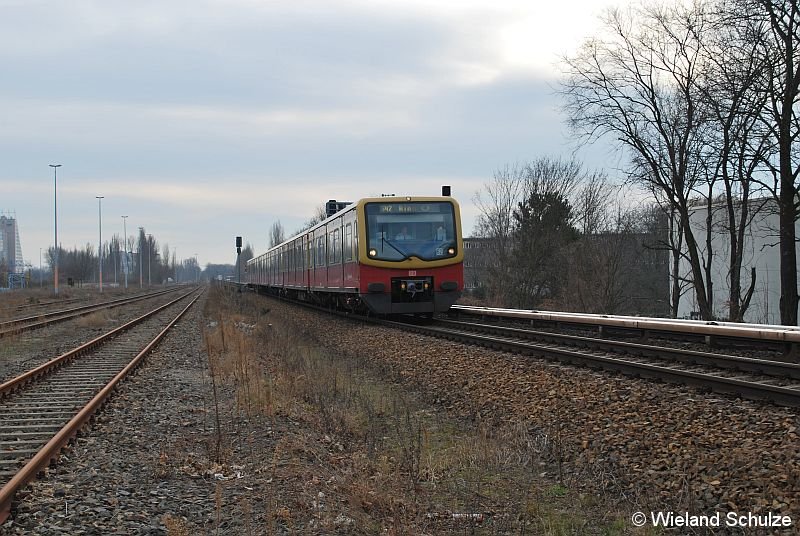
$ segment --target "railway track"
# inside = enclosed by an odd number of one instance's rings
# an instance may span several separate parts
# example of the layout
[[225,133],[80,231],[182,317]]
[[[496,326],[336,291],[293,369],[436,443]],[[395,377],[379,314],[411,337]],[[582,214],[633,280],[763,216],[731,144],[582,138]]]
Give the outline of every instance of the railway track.
[[64,305],[81,302],[83,298],[71,298],[69,299],[59,300],[41,301],[37,303],[25,303],[4,308],[3,311],[13,311],[17,312],[26,311],[32,311],[38,309],[45,309],[57,305]]
[[40,313],[16,318],[11,320],[0,322],[0,338],[2,338],[51,325],[55,323],[72,319],[104,309],[121,306],[178,291],[175,287],[165,290],[161,290],[156,292],[120,298],[104,302],[96,303],[54,311]]
[[[772,359],[760,359],[621,341],[539,331],[517,327],[467,321],[436,319],[432,325],[422,325],[417,322],[402,322],[342,313],[335,313],[346,318],[374,323],[465,343],[526,355],[531,355],[561,362],[623,373],[627,375],[696,386],[715,392],[751,399],[769,401],[782,406],[800,407],[800,364]],[[324,308],[286,300],[328,313],[334,312]]]
[[119,382],[135,368],[200,296],[201,292],[192,289],[173,300],[127,323],[44,364],[0,385],[0,525],[10,516],[11,502],[15,493],[58,457],[60,453],[109,397]]
[[766,349],[783,354],[787,359],[800,360],[800,327],[732,322],[658,318],[563,312],[509,309],[454,305],[447,314],[451,317],[487,323],[492,322],[511,326],[554,327],[558,330],[569,329],[597,333],[604,337],[610,336],[628,338],[632,336],[644,340],[669,340],[685,342],[693,341],[715,347],[745,347],[758,350]]
[[780,405],[800,407],[800,364],[686,350],[643,344],[545,332],[462,321],[438,320],[435,324],[427,326],[412,324],[388,322],[400,328],[434,336],[511,352],[537,356],[568,363],[621,372],[629,375],[699,386],[713,391],[746,398],[771,401]]

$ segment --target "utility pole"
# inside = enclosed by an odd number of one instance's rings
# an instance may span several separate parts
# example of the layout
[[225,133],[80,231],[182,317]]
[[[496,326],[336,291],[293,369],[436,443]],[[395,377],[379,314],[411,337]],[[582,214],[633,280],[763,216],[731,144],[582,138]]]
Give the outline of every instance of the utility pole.
[[58,296],[58,275],[59,253],[57,223],[57,168],[62,166],[59,164],[50,164],[48,165],[54,169],[54,242],[54,283],[54,294]]
[[102,265],[103,261],[102,238],[102,213],[101,206],[102,200],[105,196],[95,196],[98,200],[98,210],[99,232],[99,245],[98,249],[99,267],[99,292],[102,293],[103,291],[103,282]]
[[129,257],[127,247],[127,240],[126,223],[127,215],[122,215],[124,229],[123,244],[125,255],[124,274],[125,282],[124,286],[127,291],[128,285],[128,272],[130,268],[129,263]]
[[148,234],[147,236],[148,240],[147,245],[148,243],[148,284],[149,288],[152,284],[151,279],[151,259],[152,239],[152,235]]
[[139,256],[140,278],[140,290],[143,286],[143,270],[142,253],[143,231],[144,233],[143,227],[139,227]]

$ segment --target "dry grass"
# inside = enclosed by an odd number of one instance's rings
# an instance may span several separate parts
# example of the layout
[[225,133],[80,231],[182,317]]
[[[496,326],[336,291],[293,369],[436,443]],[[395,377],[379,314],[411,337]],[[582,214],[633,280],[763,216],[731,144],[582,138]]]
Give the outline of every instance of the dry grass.
[[[623,534],[627,526],[614,516],[597,524],[597,498],[581,494],[561,483],[557,434],[529,428],[526,423],[496,424],[466,421],[431,407],[422,396],[393,383],[384,370],[364,359],[327,350],[303,329],[269,313],[269,300],[250,294],[230,294],[217,287],[207,301],[204,335],[213,381],[221,393],[230,393],[235,410],[241,415],[292,423],[277,441],[264,477],[278,483],[266,496],[268,533],[279,527],[323,533],[340,532],[405,534],[434,533],[496,534]],[[219,429],[218,450],[228,441]]]
[[168,536],[189,536],[191,533],[189,526],[185,519],[167,514],[165,514],[162,520],[166,528]]
[[115,321],[110,316],[109,310],[101,310],[79,317],[76,321],[77,325],[82,328],[95,328],[100,329],[108,326]]

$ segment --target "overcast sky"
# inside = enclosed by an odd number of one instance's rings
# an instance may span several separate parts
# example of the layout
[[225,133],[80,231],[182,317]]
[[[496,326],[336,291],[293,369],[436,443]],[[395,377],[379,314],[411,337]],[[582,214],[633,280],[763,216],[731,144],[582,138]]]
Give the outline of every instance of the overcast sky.
[[[235,261],[234,237],[239,234],[259,252],[266,249],[270,224],[279,219],[289,233],[298,228],[327,199],[351,200],[379,194],[438,195],[441,184],[450,184],[462,208],[467,235],[475,222],[474,194],[499,167],[547,155],[569,157],[574,149],[552,88],[559,74],[558,58],[577,49],[583,38],[595,32],[602,3],[590,0],[564,2],[483,0],[251,1],[0,1],[0,210],[17,214],[24,259],[38,266],[40,252],[53,244],[53,170],[47,164],[58,163],[59,240],[64,248],[98,242],[98,201],[102,194],[103,239],[122,232],[124,214],[130,236],[139,225],[176,249],[179,259],[197,255],[201,265]],[[612,168],[616,163],[606,149],[595,147],[578,153],[590,168]]]

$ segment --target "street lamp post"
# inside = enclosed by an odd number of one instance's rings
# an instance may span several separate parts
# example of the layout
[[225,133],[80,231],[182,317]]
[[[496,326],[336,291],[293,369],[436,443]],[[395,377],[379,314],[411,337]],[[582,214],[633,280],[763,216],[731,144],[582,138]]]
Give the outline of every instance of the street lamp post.
[[140,278],[140,290],[143,286],[143,273],[142,252],[142,245],[143,231],[144,231],[143,227],[139,227],[139,256]]
[[103,284],[102,263],[103,259],[102,242],[102,213],[101,206],[102,200],[105,196],[95,196],[98,200],[98,209],[99,231],[99,245],[98,249],[99,267],[99,292],[102,293],[103,291]]
[[54,249],[54,294],[58,295],[58,271],[59,249],[58,244],[57,221],[57,168],[62,166],[59,164],[50,164],[48,165],[54,169],[54,238],[55,242]]
[[148,284],[149,288],[152,284],[151,279],[151,258],[152,240],[152,236],[153,235],[149,234],[147,235],[148,239]]
[[195,253],[194,255],[196,267],[197,267],[197,272],[196,283],[199,283],[200,271],[201,273],[198,261],[198,253]]
[[128,287],[129,256],[128,258],[127,244],[126,221],[128,217],[126,214],[122,216],[124,229],[123,243],[125,254],[125,266],[124,270],[125,286],[126,291]]
[[39,262],[40,283],[40,287],[41,289],[43,285],[42,278],[42,248],[39,248]]

